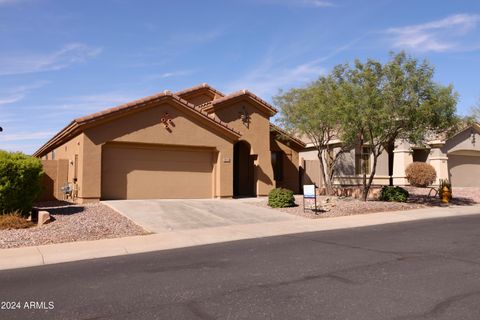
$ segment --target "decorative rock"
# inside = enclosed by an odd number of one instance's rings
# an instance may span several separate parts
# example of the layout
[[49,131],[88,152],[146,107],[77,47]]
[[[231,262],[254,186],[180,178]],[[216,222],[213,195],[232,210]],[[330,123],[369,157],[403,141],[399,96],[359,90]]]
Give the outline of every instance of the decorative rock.
[[45,211],[39,211],[38,214],[38,223],[37,221],[38,226],[40,226],[49,222],[50,222],[51,219],[50,218],[49,212]]

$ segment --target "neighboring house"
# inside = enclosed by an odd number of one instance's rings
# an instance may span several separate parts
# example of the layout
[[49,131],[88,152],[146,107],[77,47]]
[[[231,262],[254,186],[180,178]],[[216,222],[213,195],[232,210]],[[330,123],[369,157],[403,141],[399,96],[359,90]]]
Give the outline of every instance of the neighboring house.
[[205,84],[174,93],[167,91],[74,120],[33,154],[43,160],[50,181],[52,196],[60,198],[59,188],[66,182],[72,184],[79,202],[97,201],[101,199],[195,198],[207,198],[266,195],[274,187],[285,187],[299,192],[299,162],[298,153],[306,146],[303,142],[288,135],[268,120],[277,112],[271,105],[245,89],[227,96]]
[[[375,185],[408,185],[405,175],[405,170],[408,165],[415,161],[430,163],[435,169],[437,173],[437,185],[440,179],[449,179],[454,187],[480,187],[480,124],[473,124],[447,140],[433,140],[421,147],[412,145],[404,141],[396,141],[394,150],[390,152],[385,151],[380,156],[378,160],[375,177],[373,183]],[[368,146],[358,147],[342,155],[337,168],[337,173],[334,178],[334,184],[344,186],[360,185],[362,181],[362,161],[367,161],[368,174],[371,169],[372,158]],[[312,143],[305,141],[308,145],[300,154],[300,163],[302,174],[302,183],[315,183],[319,186],[323,185],[320,173],[317,152]],[[334,144],[340,144],[337,140]]]

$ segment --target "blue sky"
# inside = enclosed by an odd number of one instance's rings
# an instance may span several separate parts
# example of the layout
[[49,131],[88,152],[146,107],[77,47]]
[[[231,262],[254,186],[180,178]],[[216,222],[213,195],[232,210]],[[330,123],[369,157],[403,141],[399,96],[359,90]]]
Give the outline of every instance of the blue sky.
[[457,111],[464,115],[480,96],[480,0],[462,1],[312,0],[175,1],[107,0],[98,1],[0,0],[0,125],[5,129],[0,135],[0,149],[15,150],[32,153],[74,118],[167,89],[175,91],[205,82],[226,93],[246,88],[268,101],[280,90],[303,85],[330,71],[334,65],[368,57],[386,61],[390,52],[403,50],[421,59],[427,58],[436,68],[435,80],[443,84],[452,84],[461,96]]

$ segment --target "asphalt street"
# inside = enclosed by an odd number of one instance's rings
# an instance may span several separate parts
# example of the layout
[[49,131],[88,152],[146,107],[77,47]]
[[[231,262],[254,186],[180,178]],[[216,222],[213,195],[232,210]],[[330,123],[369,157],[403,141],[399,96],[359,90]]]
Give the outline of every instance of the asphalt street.
[[290,319],[351,319],[355,320],[396,319],[480,319],[480,215],[341,230],[309,233],[241,241],[181,249],[4,271],[0,271],[0,319]]

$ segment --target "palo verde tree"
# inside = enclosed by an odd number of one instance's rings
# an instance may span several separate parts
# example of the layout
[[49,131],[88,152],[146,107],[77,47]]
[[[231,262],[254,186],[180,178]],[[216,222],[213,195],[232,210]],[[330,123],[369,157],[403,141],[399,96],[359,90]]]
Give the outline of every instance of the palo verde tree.
[[340,108],[342,99],[339,88],[339,84],[333,76],[322,77],[304,88],[295,88],[286,92],[282,92],[274,98],[274,102],[281,109],[279,121],[286,130],[307,137],[313,144],[317,151],[320,166],[320,170],[327,194],[332,194],[332,182],[336,165],[340,156],[345,148],[343,143],[340,148],[334,142],[338,136],[340,113],[344,110]]
[[367,172],[366,161],[363,161],[363,191],[362,198],[365,202],[375,175],[378,158],[384,151],[398,139],[404,139],[412,143],[420,143],[429,134],[441,133],[449,129],[457,122],[456,112],[457,95],[451,86],[442,86],[433,81],[434,68],[425,61],[419,63],[415,58],[407,56],[404,52],[392,56],[386,64],[370,59],[365,62],[355,61],[353,66],[345,65],[334,69],[334,76],[341,82],[342,102],[340,115],[344,116],[341,121],[341,139],[348,144],[357,144],[368,147],[371,153],[373,161],[370,172]]

